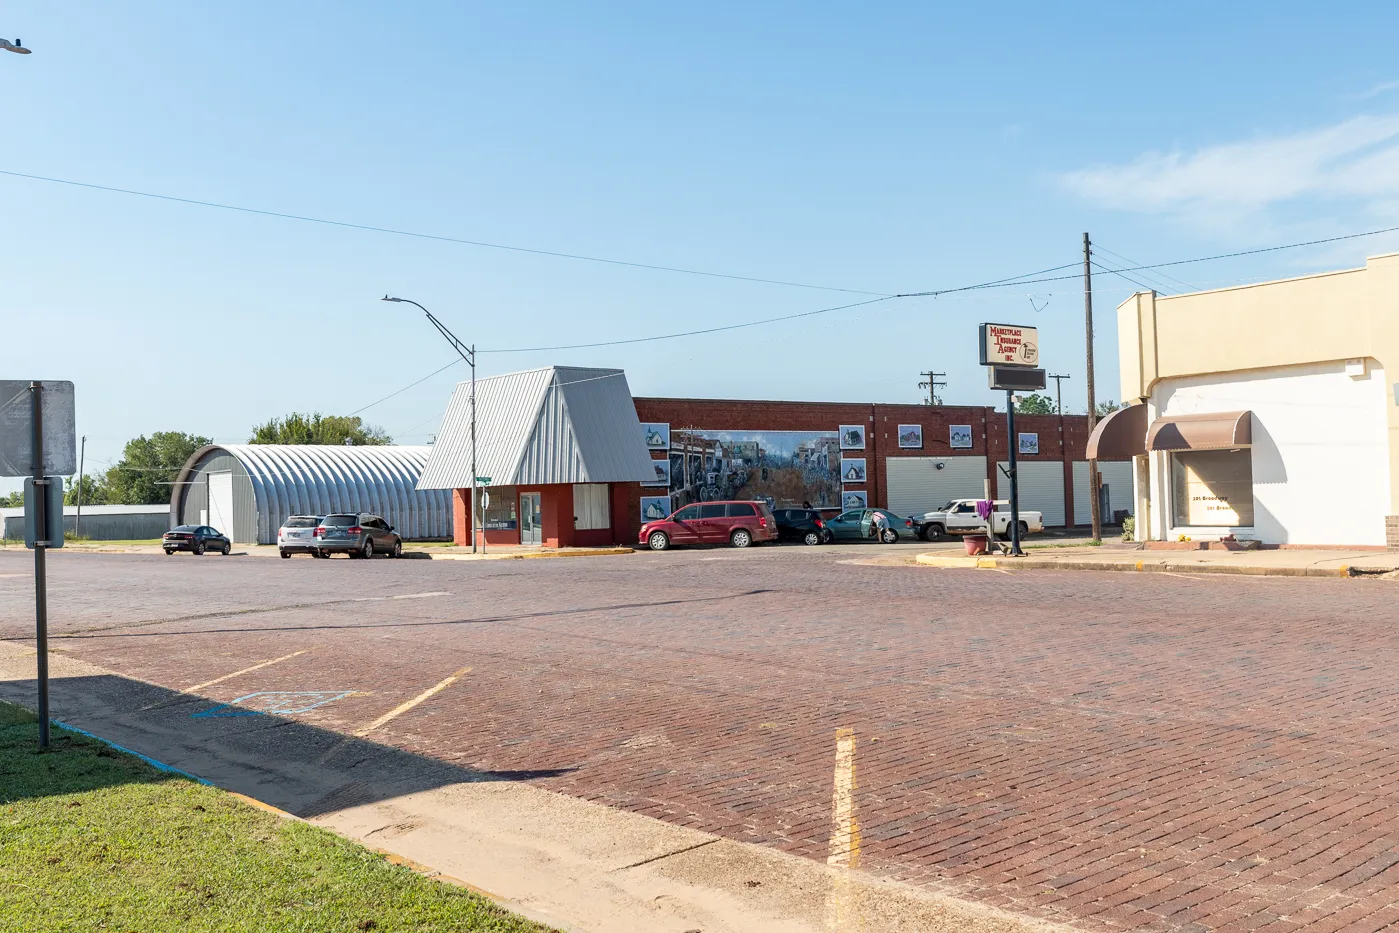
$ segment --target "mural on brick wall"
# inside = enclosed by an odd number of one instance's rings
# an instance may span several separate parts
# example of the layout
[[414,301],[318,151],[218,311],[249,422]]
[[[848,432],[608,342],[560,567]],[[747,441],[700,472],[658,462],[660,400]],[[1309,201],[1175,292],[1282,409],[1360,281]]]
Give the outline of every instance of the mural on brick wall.
[[670,432],[670,490],[675,508],[697,501],[765,499],[774,507],[798,507],[808,502],[813,507],[838,507],[841,503],[841,448],[839,431],[834,425],[829,431],[716,431],[672,428]]

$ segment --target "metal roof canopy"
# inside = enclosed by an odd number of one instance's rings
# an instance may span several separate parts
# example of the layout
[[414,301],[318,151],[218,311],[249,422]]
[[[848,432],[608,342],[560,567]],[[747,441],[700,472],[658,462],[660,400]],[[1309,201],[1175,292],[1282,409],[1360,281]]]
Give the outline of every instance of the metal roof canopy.
[[1152,422],[1146,438],[1147,449],[1155,451],[1172,451],[1241,448],[1251,446],[1251,427],[1252,413],[1248,411],[1187,414],[1162,417]]
[[1132,404],[1119,409],[1102,418],[1094,428],[1088,440],[1086,457],[1090,460],[1126,460],[1146,452],[1147,406],[1143,404]]
[[[491,486],[654,481],[655,471],[623,370],[574,367],[548,367],[478,380],[476,386],[477,424],[477,475],[491,477]],[[417,485],[419,490],[465,488],[471,485],[470,382],[460,382],[450,400],[439,434]]]

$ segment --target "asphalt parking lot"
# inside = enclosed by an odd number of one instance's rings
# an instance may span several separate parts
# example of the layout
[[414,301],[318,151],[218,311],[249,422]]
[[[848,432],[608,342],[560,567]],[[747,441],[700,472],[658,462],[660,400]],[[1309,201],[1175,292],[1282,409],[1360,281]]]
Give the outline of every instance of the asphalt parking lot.
[[[514,775],[561,792],[824,861],[830,856],[837,729],[853,734],[860,868],[1091,929],[1374,931],[1399,921],[1399,750],[1399,647],[1392,582],[1052,572],[949,571],[899,565],[893,549],[795,546],[552,560],[479,562],[270,560],[54,553],[49,560],[53,648],[127,676],[193,694],[190,716],[259,709],[469,768]],[[32,638],[32,594],[28,554],[0,552],[0,638]]]

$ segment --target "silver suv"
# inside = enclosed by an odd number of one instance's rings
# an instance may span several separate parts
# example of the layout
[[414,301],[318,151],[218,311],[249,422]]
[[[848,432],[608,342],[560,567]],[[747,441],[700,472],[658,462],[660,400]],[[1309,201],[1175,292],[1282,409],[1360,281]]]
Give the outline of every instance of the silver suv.
[[382,517],[368,513],[338,513],[326,515],[314,531],[314,552],[317,557],[327,558],[333,553],[346,553],[352,558],[371,558],[376,553],[384,553],[395,558],[402,556],[402,539]]
[[278,546],[280,556],[285,559],[291,557],[293,553],[315,553],[315,529],[321,524],[321,517],[316,515],[294,515],[289,517],[278,530]]

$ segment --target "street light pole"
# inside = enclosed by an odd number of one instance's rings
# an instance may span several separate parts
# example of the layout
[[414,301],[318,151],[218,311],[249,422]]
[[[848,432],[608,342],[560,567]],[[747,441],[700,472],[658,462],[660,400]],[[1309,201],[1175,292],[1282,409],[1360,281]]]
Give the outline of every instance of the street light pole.
[[[472,552],[477,553],[477,537],[479,525],[477,510],[477,455],[476,432],[476,354],[474,344],[468,347],[423,306],[416,301],[385,295],[382,300],[400,303],[410,303],[422,310],[430,322],[468,364],[471,372],[470,407],[471,479],[471,514]],[[481,545],[484,552],[485,541],[482,533]]]

